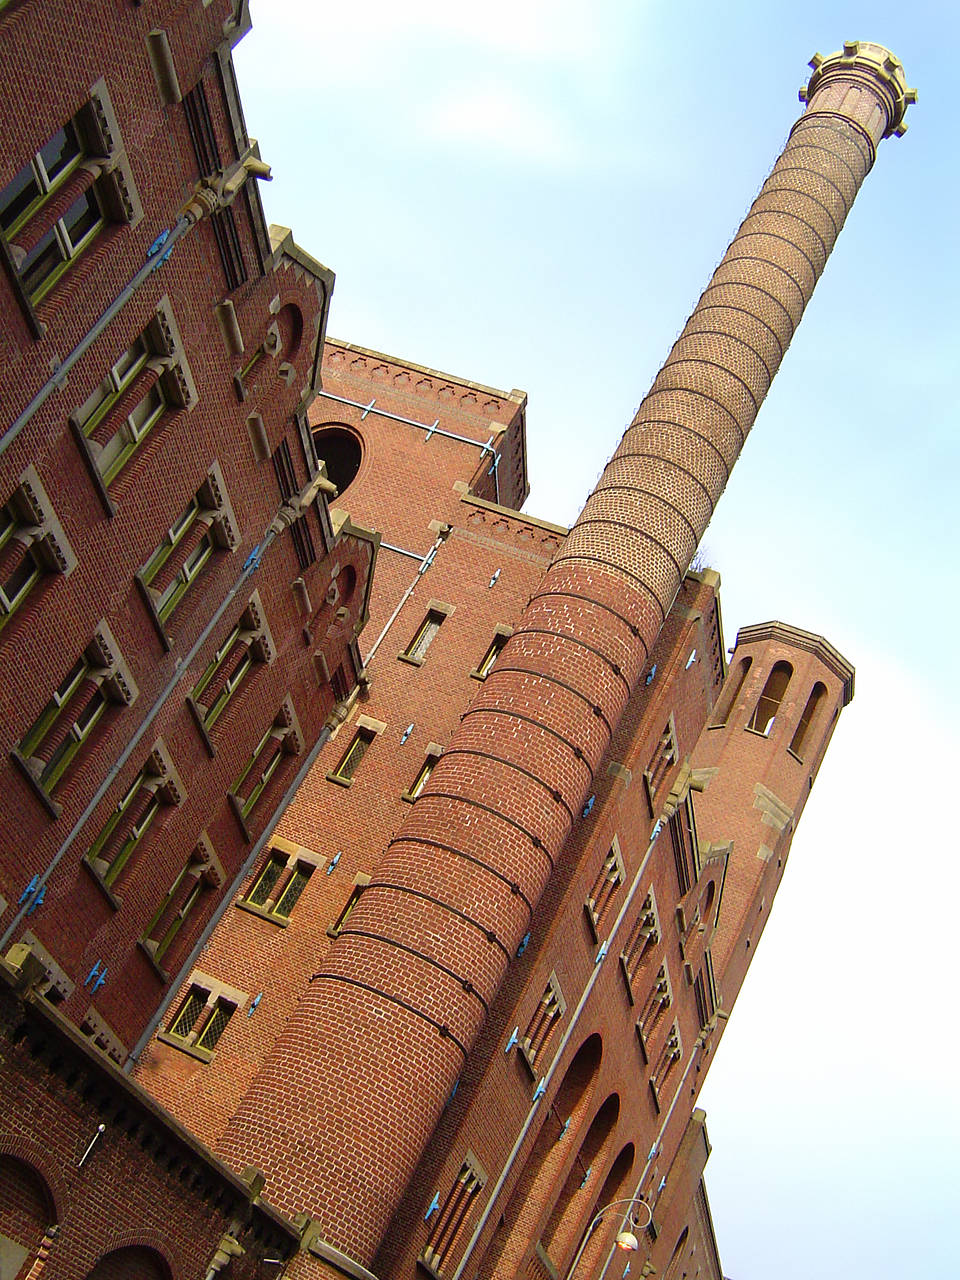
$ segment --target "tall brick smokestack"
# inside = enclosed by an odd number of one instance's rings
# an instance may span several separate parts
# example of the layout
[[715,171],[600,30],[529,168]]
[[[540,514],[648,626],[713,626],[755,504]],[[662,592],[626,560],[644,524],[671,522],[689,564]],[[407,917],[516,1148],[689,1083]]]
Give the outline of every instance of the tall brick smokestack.
[[841,54],[813,59],[805,112],[574,527],[352,916],[350,929],[333,945],[225,1135],[222,1152],[238,1167],[251,1162],[273,1170],[266,1194],[283,1210],[317,1216],[329,1242],[368,1266],[459,1074],[587,794],[628,698],[644,675],[651,648],[881,139],[902,131],[905,106],[914,99],[896,59],[877,44],[848,43]]

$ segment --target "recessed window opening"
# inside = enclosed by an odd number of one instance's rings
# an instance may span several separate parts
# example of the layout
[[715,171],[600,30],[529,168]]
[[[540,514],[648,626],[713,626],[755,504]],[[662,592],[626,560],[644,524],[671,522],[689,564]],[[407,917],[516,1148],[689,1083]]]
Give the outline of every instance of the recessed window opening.
[[552,974],[536,1008],[520,1043],[521,1050],[529,1065],[534,1066],[548,1045],[554,1029],[565,1011],[566,1006],[556,974]]
[[624,866],[618,840],[615,836],[609,851],[601,867],[586,904],[587,910],[595,929],[598,933],[605,923],[618,888],[623,882],[625,874]]
[[423,661],[429,648],[446,618],[446,614],[431,608],[405,650],[403,656],[412,661],[418,663]]
[[375,732],[361,727],[357,732],[337,766],[333,772],[333,776],[344,781],[351,781],[367,750],[376,737]]
[[794,670],[789,662],[777,661],[771,670],[748,726],[750,730],[768,737],[771,732],[784,695]]
[[346,925],[362,895],[370,883],[370,878],[366,875],[361,875],[357,878],[349,896],[340,913],[328,931],[328,936],[337,937]]
[[730,674],[716,706],[711,726],[720,726],[725,725],[739,696],[753,661],[751,657],[747,656],[741,659],[734,673]]
[[498,631],[491,642],[475,670],[470,673],[475,679],[484,680],[490,672],[510,637],[508,633]]
[[469,1152],[455,1183],[438,1211],[430,1232],[422,1257],[432,1271],[441,1276],[455,1244],[462,1234],[467,1217],[474,1202],[485,1184],[486,1175],[473,1156]]
[[789,750],[800,759],[803,759],[804,750],[811,727],[826,696],[826,687],[822,682],[818,682],[814,685],[789,746]]
[[337,487],[338,495],[342,495],[357,476],[361,465],[363,453],[360,438],[344,426],[323,426],[314,430],[313,439],[318,458],[325,466],[327,478]]
[[206,839],[203,835],[169,888],[150,921],[141,940],[142,945],[158,964],[174,942],[194,908],[199,904],[206,890],[218,887],[224,882],[223,870]]
[[442,753],[439,748],[433,748],[428,750],[424,761],[417,773],[408,791],[403,794],[403,798],[409,801],[413,801],[419,796],[430,777]]

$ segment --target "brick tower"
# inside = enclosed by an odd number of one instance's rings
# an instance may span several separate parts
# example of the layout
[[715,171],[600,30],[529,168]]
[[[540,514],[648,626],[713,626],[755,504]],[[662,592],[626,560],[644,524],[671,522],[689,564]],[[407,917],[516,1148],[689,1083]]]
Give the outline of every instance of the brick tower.
[[591,497],[526,608],[496,665],[435,767],[353,913],[350,931],[335,941],[226,1130],[221,1148],[233,1164],[270,1167],[272,1199],[283,1209],[314,1214],[328,1243],[365,1267],[371,1263],[494,1002],[554,868],[563,869],[575,846],[570,834],[597,781],[625,710],[650,674],[653,650],[720,494],[881,139],[901,131],[909,95],[899,63],[880,46],[852,43],[827,60],[817,58],[804,96],[807,108]]

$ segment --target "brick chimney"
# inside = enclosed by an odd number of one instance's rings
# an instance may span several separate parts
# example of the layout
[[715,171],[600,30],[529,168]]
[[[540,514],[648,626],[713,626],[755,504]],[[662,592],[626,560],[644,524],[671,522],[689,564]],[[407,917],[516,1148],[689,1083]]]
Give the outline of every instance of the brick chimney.
[[628,698],[647,670],[649,652],[880,142],[903,129],[906,105],[914,99],[898,61],[879,45],[849,42],[840,53],[812,60],[813,73],[800,98],[807,103],[779,159],[510,640],[355,910],[350,934],[335,942],[225,1134],[221,1151],[237,1168],[251,1162],[273,1171],[266,1194],[282,1210],[314,1215],[329,1243],[368,1267],[491,1005],[594,778]]

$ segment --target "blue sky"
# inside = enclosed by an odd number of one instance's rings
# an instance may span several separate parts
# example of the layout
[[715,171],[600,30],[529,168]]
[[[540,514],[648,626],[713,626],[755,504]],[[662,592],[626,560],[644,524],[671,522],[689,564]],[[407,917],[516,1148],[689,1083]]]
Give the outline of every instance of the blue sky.
[[957,634],[956,523],[958,336],[956,9],[941,3],[809,3],[489,0],[471,8],[428,0],[347,6],[253,0],[254,29],[236,52],[249,128],[277,176],[262,192],[267,213],[338,274],[330,333],[497,386],[527,390],[532,513],[571,522],[786,139],[809,57],[855,37],[887,43],[920,93],[906,137],[884,142],[705,540],[709,561],[721,571],[727,643],[743,624],[775,618],[821,632],[857,665],[857,688],[808,806],[775,909],[703,1097],[714,1147],[707,1179],[726,1272],[735,1279],[954,1277],[954,1206],[960,1115],[956,1104],[953,911],[960,895],[951,795],[958,773],[953,637]]

